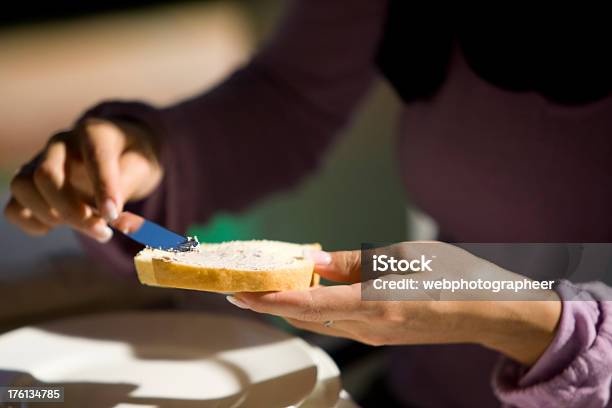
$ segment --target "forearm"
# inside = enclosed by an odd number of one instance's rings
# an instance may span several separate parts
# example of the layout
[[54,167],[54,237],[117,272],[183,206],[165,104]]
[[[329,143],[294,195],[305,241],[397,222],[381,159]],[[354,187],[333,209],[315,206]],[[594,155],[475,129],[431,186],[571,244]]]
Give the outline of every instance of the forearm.
[[556,292],[550,292],[551,300],[531,301],[509,301],[475,302],[475,307],[478,311],[479,325],[482,329],[477,332],[477,337],[474,341],[488,348],[493,349],[514,360],[527,366],[531,366],[549,346],[555,335],[561,313],[562,304]]

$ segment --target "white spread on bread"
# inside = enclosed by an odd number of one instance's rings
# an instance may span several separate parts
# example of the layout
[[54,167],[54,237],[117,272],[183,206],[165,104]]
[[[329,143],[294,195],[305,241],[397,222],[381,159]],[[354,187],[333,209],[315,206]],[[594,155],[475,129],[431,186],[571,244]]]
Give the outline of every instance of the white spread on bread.
[[166,252],[162,255],[162,259],[172,262],[215,268],[227,268],[258,271],[282,268],[304,259],[303,252],[303,246],[295,244],[253,240],[255,241],[232,241],[219,244],[204,244],[196,246],[189,251],[181,252]]

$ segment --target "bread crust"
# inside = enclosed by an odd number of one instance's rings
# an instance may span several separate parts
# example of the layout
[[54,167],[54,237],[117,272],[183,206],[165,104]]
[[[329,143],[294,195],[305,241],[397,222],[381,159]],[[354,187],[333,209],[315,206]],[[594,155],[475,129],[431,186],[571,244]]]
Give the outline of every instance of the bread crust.
[[[134,261],[140,282],[146,285],[225,293],[230,292],[258,292],[269,291],[302,290],[319,284],[319,275],[314,272],[314,263],[309,260],[305,260],[294,266],[269,270],[246,270],[222,268],[214,268],[174,262],[160,257],[155,257],[145,249],[135,256]],[[320,249],[320,245],[316,244],[304,245],[305,248]]]

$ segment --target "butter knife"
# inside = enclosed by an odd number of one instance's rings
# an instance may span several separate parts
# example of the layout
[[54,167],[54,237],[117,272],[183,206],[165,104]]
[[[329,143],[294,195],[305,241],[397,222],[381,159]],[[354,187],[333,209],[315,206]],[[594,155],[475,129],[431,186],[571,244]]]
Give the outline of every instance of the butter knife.
[[173,251],[187,251],[198,245],[197,239],[183,236],[167,229],[134,213],[125,211],[120,214],[118,218],[110,224],[113,229],[122,233],[131,239],[141,244],[152,248]]

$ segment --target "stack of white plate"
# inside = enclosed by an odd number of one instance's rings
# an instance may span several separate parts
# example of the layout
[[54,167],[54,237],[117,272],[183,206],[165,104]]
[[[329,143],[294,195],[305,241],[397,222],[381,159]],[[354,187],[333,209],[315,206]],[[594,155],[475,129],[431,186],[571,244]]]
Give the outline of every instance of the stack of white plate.
[[[354,406],[342,391],[338,368],[325,352],[299,339],[254,321],[200,313],[176,312],[132,312],[86,316],[18,329],[0,336],[0,386],[64,386],[64,402],[55,405],[65,407],[176,408],[207,407],[347,407]],[[55,406],[48,403],[44,407]]]

